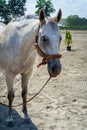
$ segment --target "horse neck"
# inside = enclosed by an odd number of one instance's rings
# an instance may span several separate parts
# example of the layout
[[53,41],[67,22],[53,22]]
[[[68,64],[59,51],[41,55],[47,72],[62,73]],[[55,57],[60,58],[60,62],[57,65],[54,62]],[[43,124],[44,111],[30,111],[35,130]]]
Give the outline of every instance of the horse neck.
[[31,23],[21,30],[22,32],[22,36],[24,39],[28,39],[32,38],[35,34],[38,27],[38,21],[34,20],[35,21],[31,21],[33,22]]
[[[29,51],[31,47],[32,49],[32,45],[34,49],[34,39],[36,32],[36,31],[38,27],[38,22],[39,21],[35,20],[33,22],[22,29],[20,30],[21,42],[20,42],[22,46],[22,50],[24,50],[20,52],[26,52],[29,48]],[[21,32],[22,32],[22,33],[21,34]]]

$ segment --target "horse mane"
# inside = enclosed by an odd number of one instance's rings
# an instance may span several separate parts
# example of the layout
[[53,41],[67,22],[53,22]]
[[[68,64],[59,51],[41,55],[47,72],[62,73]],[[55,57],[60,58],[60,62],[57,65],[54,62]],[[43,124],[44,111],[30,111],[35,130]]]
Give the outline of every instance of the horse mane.
[[14,21],[19,21],[27,19],[26,20],[34,19],[38,19],[39,18],[38,15],[24,15],[26,16],[16,17],[11,20]]
[[10,24],[14,26],[15,26],[15,28],[19,31],[25,27],[27,27],[27,26],[32,24],[36,21],[38,20],[38,16],[36,15],[27,15],[23,16],[18,18],[18,17],[11,20],[9,23]]

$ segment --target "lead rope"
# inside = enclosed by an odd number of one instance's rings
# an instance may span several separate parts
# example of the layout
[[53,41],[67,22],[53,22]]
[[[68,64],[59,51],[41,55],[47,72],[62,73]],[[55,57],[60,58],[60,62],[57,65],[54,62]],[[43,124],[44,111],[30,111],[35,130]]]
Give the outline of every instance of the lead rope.
[[[42,87],[36,94],[26,101],[26,104],[30,102],[31,101],[40,94],[40,93],[45,87],[51,78],[50,76]],[[17,107],[23,105],[23,103],[19,103],[21,104],[14,105],[11,107]],[[7,106],[7,105],[1,102],[0,103],[2,105]]]

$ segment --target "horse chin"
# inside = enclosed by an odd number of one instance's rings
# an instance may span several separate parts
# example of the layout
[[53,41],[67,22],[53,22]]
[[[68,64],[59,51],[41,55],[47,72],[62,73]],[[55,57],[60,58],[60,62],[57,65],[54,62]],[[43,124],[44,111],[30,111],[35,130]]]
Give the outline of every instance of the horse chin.
[[57,77],[57,74],[49,74],[51,78],[52,77]]
[[57,73],[49,73],[49,76],[52,77],[57,77],[60,73],[61,72]]

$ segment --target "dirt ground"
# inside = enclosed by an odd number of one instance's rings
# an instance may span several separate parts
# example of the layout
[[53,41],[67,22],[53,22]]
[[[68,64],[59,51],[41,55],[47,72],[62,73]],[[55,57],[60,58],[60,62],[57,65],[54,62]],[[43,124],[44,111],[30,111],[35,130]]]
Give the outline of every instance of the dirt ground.
[[[73,40],[72,47],[72,51],[66,51],[66,45],[64,45],[64,41],[65,31],[61,31],[62,33],[63,39],[61,45],[61,50],[62,56],[61,60],[62,66],[62,71],[60,75],[55,78],[51,79],[44,90],[41,92],[39,96],[32,101],[27,105],[29,115],[35,125],[36,125],[38,130],[87,130],[87,31],[71,31],[72,36]],[[21,108],[21,106],[19,107],[14,108],[13,113],[13,115],[15,123],[14,127],[10,128],[5,125],[5,121],[7,117],[7,107],[0,105],[0,130],[37,130],[30,124],[24,124],[23,121],[23,114]],[[41,68],[37,69],[37,71],[35,71],[34,75],[29,83],[28,92],[28,98],[34,95],[41,87],[45,82],[49,76],[47,72],[47,70],[46,66],[42,66]],[[14,105],[19,103],[22,101],[21,96],[21,87],[20,76],[17,76],[17,77],[14,82],[14,86],[15,94],[19,96],[15,98],[13,103]],[[7,93],[4,72],[1,71],[0,76],[0,96],[6,95]],[[7,104],[8,102],[6,97],[2,97],[0,100],[1,101]]]

